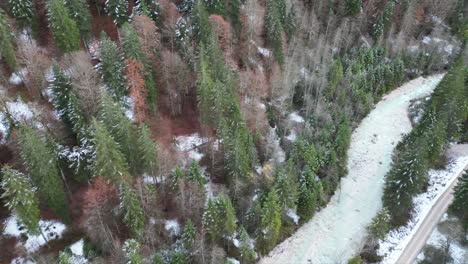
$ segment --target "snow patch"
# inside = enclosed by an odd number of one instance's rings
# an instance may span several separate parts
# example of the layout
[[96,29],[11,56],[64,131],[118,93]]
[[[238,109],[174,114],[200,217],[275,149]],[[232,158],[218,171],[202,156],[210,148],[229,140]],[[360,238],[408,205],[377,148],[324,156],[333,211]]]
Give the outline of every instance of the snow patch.
[[13,73],[12,74],[9,79],[9,82],[14,85],[18,85],[22,83],[23,83],[23,78],[28,72],[29,71],[25,68],[20,69],[20,70]]
[[260,47],[257,47],[258,52],[263,56],[266,57],[270,57],[271,55],[271,51],[269,49]]
[[298,216],[294,210],[289,208],[287,211],[287,216],[291,218],[294,222],[296,224],[300,223],[299,222],[300,217]]
[[287,139],[292,142],[296,141],[297,137],[297,135],[295,129],[293,129],[289,132],[291,133],[287,136],[286,135],[286,139]]
[[209,139],[200,137],[198,133],[194,133],[194,134],[187,136],[179,136],[175,138],[175,145],[177,149],[181,152],[183,152],[187,153],[189,158],[194,160],[198,162],[199,161],[201,160],[204,155],[198,151],[197,146],[198,146],[204,143],[208,142]]
[[177,220],[166,220],[165,223],[165,230],[169,231],[171,234],[172,235],[176,236],[179,235],[180,231],[180,226]]
[[[3,235],[16,237],[21,240],[21,237],[27,237],[26,241],[18,242],[25,248],[27,252],[31,253],[37,251],[39,248],[47,243],[43,236],[41,234],[37,235],[33,235],[27,234],[26,230],[21,225],[18,218],[15,216],[11,216],[5,221]],[[54,220],[40,220],[39,225],[42,232],[48,241],[58,239],[60,239],[67,227],[62,223]]]
[[299,123],[303,123],[304,122],[304,118],[300,116],[297,112],[293,112],[291,113],[290,113],[288,117],[289,117],[289,120]]
[[227,257],[229,258],[226,259],[226,263],[235,264],[240,264],[240,261],[236,259],[232,258]]

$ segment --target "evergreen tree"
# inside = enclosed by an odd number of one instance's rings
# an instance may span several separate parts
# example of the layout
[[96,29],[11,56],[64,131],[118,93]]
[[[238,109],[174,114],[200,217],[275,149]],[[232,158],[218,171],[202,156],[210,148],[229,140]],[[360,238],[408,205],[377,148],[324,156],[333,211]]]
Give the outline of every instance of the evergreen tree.
[[2,170],[2,179],[1,186],[4,192],[1,197],[6,201],[6,205],[9,210],[18,217],[20,222],[24,225],[28,233],[33,234],[39,234],[39,216],[40,218],[39,202],[35,193],[36,189],[31,183],[28,177],[22,173],[7,166],[4,166]]
[[343,67],[340,59],[336,59],[332,65],[332,66],[329,73],[328,79],[329,85],[328,83],[327,95],[328,99],[333,100],[336,94],[336,89],[338,85],[342,82],[343,78]]
[[136,2],[135,9],[138,14],[143,14],[151,18],[153,22],[157,25],[161,25],[161,9],[159,3],[153,0],[137,0]]
[[140,128],[138,141],[139,145],[139,151],[141,163],[141,170],[146,173],[153,175],[155,174],[157,166],[157,147],[156,142],[152,140],[151,136],[151,132],[147,126],[144,123]]
[[64,0],[50,0],[48,5],[48,9],[49,27],[52,33],[56,46],[63,52],[69,52],[80,49],[80,37],[79,30],[76,23],[70,16],[69,12],[65,6]]
[[194,3],[192,14],[192,18],[193,32],[196,39],[201,44],[205,44],[205,45],[209,43],[209,39],[212,33],[211,23],[210,23],[207,10],[205,5],[204,0],[196,0],[195,5]]
[[213,14],[218,14],[222,16],[225,16],[226,9],[225,6],[225,1],[223,0],[204,0],[208,13]]
[[59,264],[72,264],[74,263],[72,254],[67,251],[60,251],[59,254]]
[[346,0],[345,5],[346,14],[350,16],[355,16],[359,14],[361,9],[362,4],[362,0]]
[[17,64],[14,47],[13,44],[13,35],[11,34],[11,30],[10,26],[7,22],[7,18],[2,9],[0,9],[0,57],[4,59],[9,68],[13,71],[17,68]]
[[198,104],[200,115],[201,122],[207,125],[214,125],[215,120],[213,116],[214,105],[215,97],[214,83],[209,65],[207,50],[205,48],[203,44],[200,47],[200,60],[198,78],[198,83],[199,81],[197,92]]
[[207,182],[206,178],[203,177],[201,169],[197,161],[193,160],[192,161],[190,165],[189,170],[187,174],[187,181],[190,182],[194,182],[198,183],[202,188]]
[[174,171],[175,172],[171,174],[171,187],[173,191],[177,191],[179,187],[179,181],[184,179],[184,174],[181,169],[179,165],[177,165]]
[[299,182],[299,190],[297,210],[299,216],[305,221],[311,218],[315,212],[317,205],[317,195],[315,185],[316,185],[315,180],[315,176],[309,166],[306,166],[300,177]]
[[106,0],[105,5],[105,10],[109,16],[110,15],[114,20],[114,23],[119,27],[129,20],[128,11],[128,1],[126,0]]
[[38,187],[40,192],[45,199],[49,207],[59,216],[66,221],[68,221],[68,202],[65,193],[63,184],[58,167],[57,159],[49,145],[41,139],[37,133],[32,128],[25,126],[20,126],[20,139],[19,137],[21,156],[32,179],[34,184]]
[[280,203],[283,208],[294,208],[297,200],[297,187],[294,173],[286,173],[286,170],[277,165],[276,168],[276,175],[274,188],[278,195]]
[[282,8],[284,4],[284,0],[267,0],[266,4],[265,23],[265,30],[268,43],[273,50],[273,54],[280,65],[284,64],[284,56],[282,42],[282,35],[284,27],[283,20]]
[[124,217],[123,222],[128,226],[132,233],[136,237],[141,237],[144,228],[145,220],[144,213],[137,195],[134,189],[125,182],[121,184],[120,196],[121,202],[120,207],[124,213]]
[[71,17],[75,22],[77,26],[82,37],[86,40],[91,37],[91,26],[92,18],[87,1],[85,0],[65,0],[66,2],[65,4],[69,11]]
[[232,237],[234,234],[237,228],[237,224],[236,213],[231,201],[232,200],[228,197],[222,197],[223,208],[225,221],[224,222],[224,230],[227,234],[228,236]]
[[252,263],[256,258],[256,254],[253,248],[252,240],[250,238],[247,232],[244,227],[241,227],[239,232],[240,234],[240,245],[239,249],[241,257],[242,263]]
[[121,42],[123,49],[124,54],[129,58],[133,59],[142,63],[144,63],[142,50],[141,47],[139,40],[138,35],[134,27],[129,23],[124,23],[121,29]]
[[231,22],[231,26],[233,27],[235,33],[239,35],[241,27],[240,16],[240,11],[242,3],[241,0],[227,0],[226,3],[227,15],[229,18]]
[[162,258],[161,254],[158,254],[154,255],[153,259],[152,264],[165,264],[163,257]]
[[262,206],[261,224],[261,228],[263,236],[262,238],[263,246],[263,251],[267,252],[275,246],[277,241],[279,237],[280,230],[282,225],[281,218],[281,209],[276,192],[273,190],[268,193],[268,194]]
[[15,18],[19,23],[21,27],[33,26],[34,17],[35,17],[33,4],[32,0],[8,0],[8,6],[11,16]]
[[93,120],[94,138],[94,145],[95,143],[94,152],[94,162],[93,166],[94,176],[102,176],[111,180],[115,182],[120,182],[124,176],[128,175],[128,168],[123,155],[120,151],[118,145],[110,134],[105,127],[95,120]]
[[450,212],[454,214],[460,218],[463,222],[466,231],[468,228],[468,209],[467,211],[468,205],[468,172],[464,172],[464,174],[459,178],[456,186],[454,192],[454,199],[450,207]]
[[116,44],[106,36],[103,34],[100,41],[99,48],[99,56],[100,62],[98,65],[98,69],[107,88],[109,92],[116,101],[120,102],[123,96],[127,95],[128,92],[126,87],[125,70],[125,66],[123,58]]
[[140,246],[136,239],[129,239],[124,242],[123,249],[125,256],[127,260],[126,264],[139,264],[143,263],[142,259],[140,255]]
[[382,208],[378,213],[373,219],[371,223],[368,228],[371,234],[374,239],[383,239],[389,231],[390,229],[390,216],[389,212],[386,208]]
[[183,251],[179,250],[176,250],[171,254],[170,259],[168,264],[188,264],[189,262],[189,260]]
[[210,198],[209,199],[207,205],[204,212],[202,222],[203,222],[203,226],[207,232],[210,237],[212,241],[216,241],[219,237],[222,229],[220,221],[220,217],[217,206],[216,205],[214,201]]
[[183,235],[182,233],[182,238],[184,246],[187,249],[191,249],[195,241],[196,235],[196,229],[191,220],[189,219],[185,225]]

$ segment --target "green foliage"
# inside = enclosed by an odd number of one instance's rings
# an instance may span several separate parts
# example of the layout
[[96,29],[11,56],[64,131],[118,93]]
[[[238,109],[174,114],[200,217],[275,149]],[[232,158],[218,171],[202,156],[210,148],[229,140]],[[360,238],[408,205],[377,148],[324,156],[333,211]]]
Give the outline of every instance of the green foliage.
[[124,212],[124,216],[123,221],[129,228],[135,238],[141,237],[144,228],[145,222],[145,218],[144,213],[137,195],[134,189],[127,183],[123,182],[120,187],[120,198],[121,202],[120,209]]
[[316,180],[316,176],[310,167],[306,166],[301,174],[298,182],[299,186],[298,191],[299,191],[297,205],[297,214],[301,217],[302,221],[306,221],[312,217],[315,212],[316,208],[320,205],[319,203],[323,194],[322,186],[320,182]]
[[154,255],[153,259],[152,264],[165,264],[163,257],[162,258],[161,254],[158,254]]
[[177,165],[174,171],[171,175],[171,186],[172,190],[177,191],[179,187],[179,180],[183,180],[184,176],[184,174],[181,168]]
[[33,23],[35,23],[35,15],[34,11],[33,2],[32,0],[8,0],[8,6],[11,16],[15,18],[19,23],[21,27],[25,27],[29,26],[34,27]]
[[242,263],[252,263],[256,258],[256,254],[253,248],[253,244],[252,241],[244,227],[240,227],[239,235],[240,239],[240,245],[239,249]]
[[18,217],[20,222],[26,229],[29,234],[39,234],[39,216],[40,218],[39,202],[35,193],[36,189],[32,184],[27,176],[22,173],[7,166],[4,166],[2,170],[2,179],[1,186],[4,192],[1,197],[6,203],[7,208]]
[[212,199],[209,199],[203,215],[203,225],[210,237],[213,242],[219,239],[223,233],[229,236],[233,236],[235,231],[237,228],[237,221],[234,207],[233,206],[229,197],[224,196],[220,196]]
[[224,230],[227,235],[232,237],[234,234],[237,228],[237,224],[236,213],[231,201],[228,197],[222,197],[221,200],[223,204],[224,210],[225,219],[224,224]]
[[143,56],[144,56],[142,52],[141,47],[139,40],[138,35],[135,29],[132,24],[125,22],[127,23],[124,23],[121,29],[121,42],[123,49],[123,51],[126,57],[131,58],[137,61],[144,62],[143,60]]
[[43,141],[39,136],[32,128],[25,126],[21,126],[19,139],[21,156],[27,169],[27,170],[33,181],[34,185],[38,187],[48,206],[59,216],[65,221],[69,221],[68,208],[68,203],[64,189],[57,162],[57,158],[50,145]]
[[260,224],[262,235],[261,239],[262,243],[262,251],[265,253],[272,249],[276,244],[278,239],[282,224],[281,219],[281,207],[276,192],[273,190],[268,193],[268,194],[265,200],[262,205],[261,220],[261,226]]
[[59,264],[73,264],[73,257],[71,253],[65,250],[66,251],[60,251],[59,254]]
[[7,22],[7,18],[5,14],[4,15],[3,10],[0,9],[0,55],[5,61],[9,68],[13,71],[15,70],[17,66],[17,62],[14,48],[13,43],[13,36],[11,33],[10,25]]
[[161,23],[161,9],[159,3],[153,0],[137,0],[136,3],[135,8],[134,8],[138,14],[143,14],[151,18],[156,25],[160,25]]
[[191,249],[195,241],[196,235],[196,229],[191,220],[189,219],[186,223],[184,229],[184,231],[182,235],[182,238],[184,246],[187,249]]
[[64,0],[50,0],[48,5],[48,9],[49,27],[52,33],[56,46],[63,52],[69,52],[77,50],[80,48],[80,33],[76,23],[71,17],[65,5]]
[[207,205],[203,214],[203,226],[206,230],[207,233],[212,241],[216,241],[219,237],[222,229],[221,226],[221,217],[218,211],[218,209],[213,199],[209,198]]
[[152,140],[151,136],[151,132],[147,126],[144,124],[140,126],[138,142],[139,144],[139,154],[141,165],[140,167],[142,171],[151,175],[155,174],[157,167],[157,147],[156,142]]
[[362,261],[360,256],[356,256],[348,260],[348,264],[362,264]]
[[276,175],[275,179],[274,188],[277,194],[281,205],[284,209],[290,208],[294,208],[297,201],[298,192],[297,187],[296,181],[294,173],[288,173],[292,170],[289,170],[287,173],[285,169],[278,165],[276,165]]
[[458,180],[457,184],[454,191],[454,199],[452,203],[449,208],[449,211],[459,217],[463,222],[465,229],[468,229],[468,209],[467,211],[468,205],[468,172],[465,172]]
[[139,264],[143,263],[142,257],[140,255],[140,246],[138,242],[134,239],[129,239],[124,242],[123,249],[124,252],[127,260],[126,264]]
[[116,44],[111,40],[103,33],[99,45],[99,54],[100,62],[98,65],[98,69],[100,73],[108,91],[116,101],[120,102],[124,96],[128,93],[126,85],[125,70],[125,66],[122,55]]
[[334,99],[338,85],[340,85],[343,79],[343,67],[340,59],[336,59],[332,65],[330,71],[328,75],[328,81],[329,83],[326,95],[330,100]]
[[81,35],[87,41],[91,36],[92,31],[91,30],[92,17],[89,8],[88,4],[86,0],[66,0],[65,4],[70,13],[70,17],[75,21]]
[[93,169],[95,177],[100,176],[104,177],[113,181],[117,183],[121,181],[124,176],[128,175],[128,169],[127,164],[123,155],[119,149],[118,145],[112,136],[102,124],[95,120],[94,119],[92,123],[94,131],[94,140],[95,144]]
[[218,14],[222,16],[225,16],[226,7],[225,6],[225,1],[223,0],[203,0],[205,3],[206,4],[206,8],[209,14]]
[[390,215],[389,211],[385,208],[382,208],[378,213],[373,219],[371,223],[368,228],[369,231],[373,239],[383,239],[389,231],[390,229]]
[[199,184],[202,188],[207,182],[207,180],[203,175],[201,169],[197,161],[193,160],[192,161],[190,165],[188,173],[186,178],[188,182],[195,182]]
[[346,0],[345,2],[345,6],[346,14],[350,16],[355,16],[359,14],[361,10],[362,2],[362,0]]
[[128,0],[106,0],[105,5],[105,9],[106,13],[114,19],[114,23],[119,27],[129,20],[128,11]]
[[241,0],[227,0],[226,3],[226,14],[229,19],[231,23],[230,23],[236,34],[240,33],[241,26],[240,17],[240,9],[242,4]]
[[284,0],[267,0],[266,4],[265,23],[265,30],[266,34],[267,42],[273,50],[273,54],[280,65],[284,64],[284,57],[282,41],[282,35],[284,28],[284,24],[286,16],[285,11],[285,5]]
[[177,250],[171,253],[170,259],[168,264],[187,264],[189,263],[189,259],[188,258],[183,251],[179,250]]
[[[205,5],[204,0],[196,0],[193,6],[192,15],[193,34],[194,34],[196,40],[201,44],[200,46],[208,44],[212,31],[211,24],[209,20],[208,13]],[[202,53],[200,49],[200,54]]]

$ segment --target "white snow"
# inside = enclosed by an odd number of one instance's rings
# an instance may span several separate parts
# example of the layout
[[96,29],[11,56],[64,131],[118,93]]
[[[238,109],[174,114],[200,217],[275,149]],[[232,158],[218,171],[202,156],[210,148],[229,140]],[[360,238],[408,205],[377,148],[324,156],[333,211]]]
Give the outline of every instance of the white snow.
[[180,232],[180,226],[177,220],[166,220],[165,223],[165,230],[169,231],[171,234],[172,235],[178,235]]
[[[5,221],[4,226],[3,235],[16,237],[21,240],[22,235],[27,237],[26,241],[22,241],[18,243],[22,245],[26,250],[26,251],[31,253],[37,251],[39,248],[47,243],[43,236],[41,234],[37,235],[31,235],[27,234],[25,229],[21,227],[21,226],[16,216],[11,216]],[[54,220],[40,220],[39,223],[42,232],[46,237],[48,241],[61,238],[62,234],[66,230],[66,226],[62,223]]]
[[291,133],[287,136],[285,138],[292,142],[294,142],[297,138],[296,132],[295,129],[293,129],[289,132]]
[[81,256],[83,256],[84,253],[83,252],[84,241],[85,240],[81,239],[80,240],[76,242],[70,246],[70,249],[74,255]]
[[[7,134],[9,129],[9,125],[7,117],[7,113],[9,113],[11,118],[14,122],[18,122],[22,121],[27,122],[33,120],[36,112],[37,113],[40,111],[35,104],[31,103],[25,103],[22,99],[18,97],[15,101],[7,101],[5,105],[6,109],[5,110],[1,109],[0,114],[0,131],[3,135]],[[42,124],[35,122],[34,125],[38,128],[42,128]]]
[[300,218],[296,213],[294,210],[289,208],[287,211],[287,216],[291,218],[292,220],[293,218],[294,223],[297,224],[298,224]]
[[16,257],[18,258],[14,258],[10,263],[11,264],[35,264],[37,263],[33,261],[22,257]]
[[[348,152],[348,175],[341,179],[340,186],[326,207],[316,214],[314,218],[303,226],[291,237],[276,247],[267,257],[263,258],[260,262],[264,264],[271,263],[307,263],[309,259],[315,263],[344,263],[358,252],[366,235],[366,227],[381,208],[381,198],[383,190],[384,177],[390,168],[392,154],[397,142],[401,140],[403,134],[410,132],[412,128],[408,115],[408,107],[412,99],[419,98],[430,94],[442,78],[443,73],[425,78],[421,77],[407,83],[384,97],[354,131],[352,135],[350,148]],[[378,137],[372,143],[375,133]]]
[[383,241],[380,241],[379,255],[384,256],[384,258],[381,263],[384,264],[390,264],[396,262],[404,249],[418,229],[424,219],[440,196],[442,195],[468,163],[468,156],[465,156],[457,158],[443,170],[431,170],[429,173],[429,184],[427,192],[421,194],[415,197],[413,201],[415,204],[414,213],[408,224],[395,230],[390,231]]
[[228,256],[226,263],[235,264],[240,264],[240,261],[236,259],[232,258],[229,258]]
[[270,57],[271,53],[272,52],[268,49],[260,47],[257,47],[258,52],[263,56],[266,57]]
[[297,112],[293,112],[288,115],[290,116],[288,116],[290,120],[298,123],[303,123],[304,121],[303,117],[301,117]]
[[12,73],[12,74],[9,79],[9,81],[11,84],[18,85],[22,83],[23,82],[23,78],[28,72],[26,68],[23,68],[16,72]]
[[270,159],[271,163],[276,161],[280,163],[284,162],[286,157],[285,153],[280,144],[280,139],[277,134],[276,132],[276,128],[277,127],[273,128],[270,127],[270,129],[269,133],[266,138],[267,142],[267,155],[272,157]]
[[154,176],[146,174],[144,174],[143,177],[143,182],[147,184],[155,185],[160,183],[164,181],[167,178],[164,176]]
[[180,152],[184,152],[187,153],[189,158],[194,160],[199,162],[202,158],[204,154],[200,153],[196,147],[208,141],[210,139],[200,137],[198,133],[194,133],[194,134],[187,136],[179,136],[175,138],[175,143],[176,147]]

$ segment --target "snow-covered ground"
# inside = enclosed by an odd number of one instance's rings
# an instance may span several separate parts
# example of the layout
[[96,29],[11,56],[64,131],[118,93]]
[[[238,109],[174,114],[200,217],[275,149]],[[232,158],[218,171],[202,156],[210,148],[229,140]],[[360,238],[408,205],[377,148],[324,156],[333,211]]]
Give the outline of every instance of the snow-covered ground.
[[340,187],[330,201],[327,207],[318,212],[314,218],[303,226],[291,237],[279,245],[267,256],[259,262],[264,264],[271,263],[319,263],[323,264],[334,263],[346,263],[349,258],[359,251],[366,234],[366,227],[381,207],[381,199],[385,174],[389,171],[394,148],[403,135],[411,131],[411,123],[408,117],[409,100],[429,95],[442,78],[444,74],[438,74],[425,78],[421,77],[411,81],[387,95],[381,100],[353,133],[350,148],[348,152],[348,176],[341,180]]
[[408,224],[390,232],[382,242],[380,240],[379,255],[384,256],[384,258],[381,263],[384,264],[389,264],[396,263],[404,249],[416,232],[426,216],[439,198],[465,168],[468,164],[468,153],[464,153],[464,156],[452,157],[453,159],[445,170],[431,170],[429,173],[429,185],[427,191],[415,197],[413,200],[415,204],[415,212]]
[[[4,229],[2,235],[7,236],[17,237],[20,241],[17,246],[23,246],[27,252],[31,253],[37,251],[41,246],[45,245],[48,241],[61,238],[63,233],[66,229],[66,226],[64,224],[57,221],[49,220],[40,220],[39,224],[42,231],[43,237],[41,234],[35,235],[31,235],[27,234],[25,229],[21,225],[18,220],[15,216],[11,216],[5,221],[4,225]],[[22,237],[26,237],[26,239],[22,241]],[[47,240],[44,239],[44,235]]]
[[202,138],[198,133],[194,133],[194,134],[186,136],[179,136],[175,138],[175,143],[176,149],[183,153],[187,153],[189,159],[192,159],[198,162],[202,159],[203,155],[196,147],[204,143],[209,141],[209,139],[207,138]]

